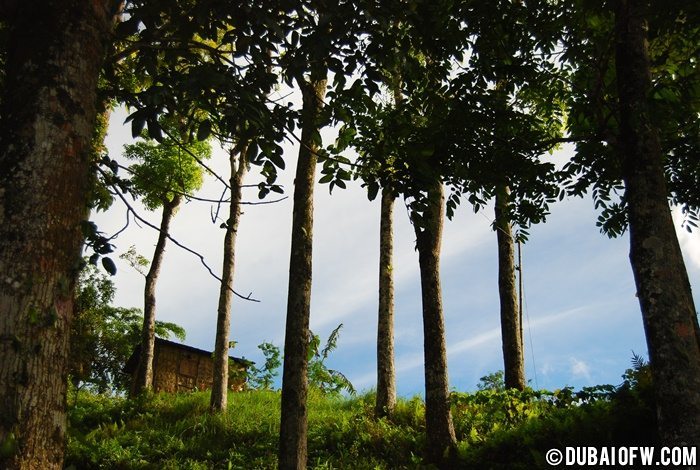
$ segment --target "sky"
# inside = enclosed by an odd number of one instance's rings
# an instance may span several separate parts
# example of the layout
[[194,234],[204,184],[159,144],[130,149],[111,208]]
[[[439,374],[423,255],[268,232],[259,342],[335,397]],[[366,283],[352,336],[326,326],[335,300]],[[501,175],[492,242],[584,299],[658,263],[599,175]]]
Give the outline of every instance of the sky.
[[[634,353],[648,357],[640,312],[628,257],[629,238],[608,239],[595,225],[597,215],[589,198],[568,198],[552,207],[546,223],[532,227],[529,240],[523,247],[525,369],[530,386],[549,389],[620,383]],[[379,198],[371,203],[358,181],[329,194],[327,185],[316,185],[315,195],[311,329],[324,340],[342,322],[339,344],[328,360],[328,366],[345,374],[359,392],[370,390],[376,385],[376,341],[378,298],[379,228]],[[494,212],[490,206],[476,214],[465,201],[452,219],[445,222],[441,267],[450,387],[457,391],[473,391],[483,375],[503,369],[498,302],[496,236],[491,227]],[[232,305],[231,339],[238,342],[230,354],[262,363],[263,357],[256,345],[269,341],[283,349],[289,264],[293,182],[298,149],[291,144],[285,147],[286,168],[278,178],[289,198],[274,204],[245,206],[238,233],[234,289],[261,301],[252,302],[235,298]],[[395,327],[395,358],[398,394],[407,397],[423,393],[423,345],[419,270],[414,233],[401,199],[396,201],[394,225]],[[213,350],[219,286],[196,257],[169,242],[157,287],[157,319],[180,324],[187,332],[186,344],[208,350]],[[222,220],[212,222],[213,203],[190,201],[182,206],[172,222],[171,236],[202,255],[215,273],[221,273],[224,230],[219,227]],[[115,306],[142,308],[144,278],[118,256],[134,244],[138,253],[151,259],[158,232],[132,219],[126,231],[113,241],[116,246],[113,258],[117,265]],[[680,217],[675,219],[692,287],[700,282],[700,235],[680,229]],[[112,115],[107,141],[111,158],[120,159],[123,145],[132,142],[130,127],[122,125],[127,111],[118,108]],[[100,230],[109,236],[125,226],[126,208],[118,199],[107,212],[92,214]],[[221,193],[221,185],[209,175],[198,197],[217,199]],[[225,177],[229,171],[225,151],[216,149],[209,165]],[[137,202],[133,205],[140,215],[158,226],[161,213],[147,211]],[[560,165],[571,150],[566,148],[548,157]],[[263,180],[254,165],[245,183],[255,184]],[[244,201],[258,202],[256,188],[244,191]]]

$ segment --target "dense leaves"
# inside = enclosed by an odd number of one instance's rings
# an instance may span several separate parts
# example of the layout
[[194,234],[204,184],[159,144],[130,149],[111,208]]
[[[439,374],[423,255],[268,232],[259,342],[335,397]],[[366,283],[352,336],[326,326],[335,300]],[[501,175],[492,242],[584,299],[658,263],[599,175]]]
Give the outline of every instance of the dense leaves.
[[128,159],[136,162],[129,167],[131,192],[140,197],[146,207],[150,210],[154,210],[172,200],[175,195],[182,196],[188,196],[201,187],[203,180],[203,172],[199,162],[210,157],[211,153],[211,147],[207,141],[195,141],[184,143],[178,139],[178,135],[173,127],[169,129],[171,137],[163,137],[159,143],[149,139],[139,141],[124,146],[124,156]]
[[[565,97],[569,111],[567,126],[572,140],[576,141],[576,153],[565,169],[567,190],[572,194],[581,195],[590,188],[600,214],[597,224],[608,236],[617,236],[627,229],[626,203],[623,194],[621,161],[618,155],[620,119],[617,98],[614,54],[613,9],[605,1],[586,0],[573,3],[565,12],[562,66],[571,72],[569,90]],[[683,208],[688,228],[692,228],[697,220],[698,201],[697,197],[698,165],[697,153],[700,142],[699,104],[700,100],[700,72],[698,68],[698,7],[690,2],[678,1],[649,15],[649,47],[653,88],[650,99],[654,124],[659,129],[669,187],[669,200]]]

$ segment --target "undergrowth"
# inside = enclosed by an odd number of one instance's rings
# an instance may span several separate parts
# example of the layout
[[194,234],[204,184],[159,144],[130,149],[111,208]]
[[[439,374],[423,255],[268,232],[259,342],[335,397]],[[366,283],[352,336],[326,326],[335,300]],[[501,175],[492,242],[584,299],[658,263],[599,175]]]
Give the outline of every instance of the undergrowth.
[[[256,390],[230,394],[228,412],[214,416],[208,412],[209,392],[146,395],[133,400],[81,393],[69,411],[69,439],[66,460],[67,469],[275,469],[280,411],[280,393],[273,391]],[[452,411],[458,442],[458,468],[488,469],[547,468],[543,454],[550,448],[577,445],[598,446],[657,445],[651,388],[641,371],[628,371],[622,387],[600,386],[577,391],[567,388],[553,392],[543,391],[483,390],[473,393],[452,393]],[[309,468],[328,469],[382,469],[427,468],[423,460],[424,434],[424,403],[419,397],[400,400],[391,419],[373,419],[374,396],[372,392],[348,398],[326,396],[312,389],[309,399]]]

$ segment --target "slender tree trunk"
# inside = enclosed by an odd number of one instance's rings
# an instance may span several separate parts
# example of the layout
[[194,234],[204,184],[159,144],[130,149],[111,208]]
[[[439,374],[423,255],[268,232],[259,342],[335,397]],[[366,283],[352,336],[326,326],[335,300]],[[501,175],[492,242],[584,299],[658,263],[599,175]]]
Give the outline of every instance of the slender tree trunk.
[[241,206],[243,181],[248,168],[246,158],[247,146],[243,144],[240,148],[232,149],[230,153],[231,177],[230,176],[231,195],[229,219],[226,224],[226,231],[224,245],[224,255],[221,286],[220,286],[214,359],[213,382],[210,404],[210,409],[215,412],[226,410],[228,393],[229,357],[229,343],[231,308],[235,262],[235,249],[237,233],[241,215]]
[[518,305],[518,294],[516,286],[514,240],[510,223],[506,215],[510,191],[507,185],[496,189],[495,212],[495,224],[498,248],[498,279],[500,306],[500,314],[505,377],[505,384],[506,388],[524,389],[526,384],[524,370],[524,362],[521,321]]
[[312,78],[310,82],[299,80],[303,98],[302,121],[302,132],[295,181],[287,313],[285,338],[279,454],[279,469],[285,470],[306,468],[307,454],[307,428],[308,348],[310,336],[309,328],[312,275],[313,193],[318,146],[313,137],[320,129],[319,120],[326,88],[325,71],[322,78]]
[[438,180],[428,192],[429,203],[424,215],[424,228],[414,222],[419,256],[422,297],[424,339],[427,454],[429,461],[435,463],[445,463],[445,457],[452,454],[456,445],[456,439],[450,409],[445,330],[440,279],[440,255],[442,232],[444,217],[444,188]]
[[136,395],[153,388],[153,369],[155,338],[156,308],[156,286],[164,254],[171,221],[182,199],[182,195],[174,194],[172,201],[164,201],[158,239],[149,270],[146,276],[144,292],[144,318],[142,332],[141,346],[138,369],[133,389]]
[[97,80],[106,44],[113,25],[116,2],[106,0],[90,2],[67,0],[62,2],[52,1],[5,2],[1,8],[10,29],[2,100],[0,135],[0,367],[0,467],[7,469],[62,469],[66,423],[66,399],[68,340],[73,307],[73,292],[81,260],[80,255],[83,239],[81,224],[88,216],[87,205],[91,142],[96,115]]
[[668,205],[662,153],[657,129],[652,125],[647,99],[651,86],[647,39],[646,2],[635,0],[618,0],[616,16],[616,68],[620,115],[620,151],[622,160],[630,234],[630,257],[645,329],[655,389],[660,433],[663,444],[669,446],[700,444],[700,350],[696,334],[697,318],[688,278]]
[[396,384],[394,362],[394,339],[393,328],[394,306],[393,259],[393,209],[395,197],[386,187],[382,190],[381,205],[380,230],[379,296],[377,347],[377,384],[375,412],[377,417],[382,417],[391,415],[396,404]]

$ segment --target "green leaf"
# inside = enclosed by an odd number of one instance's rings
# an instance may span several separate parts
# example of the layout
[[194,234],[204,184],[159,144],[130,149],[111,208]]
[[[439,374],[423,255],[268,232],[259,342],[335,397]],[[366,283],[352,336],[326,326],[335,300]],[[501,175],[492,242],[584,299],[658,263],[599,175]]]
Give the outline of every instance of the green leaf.
[[206,140],[210,136],[212,129],[212,125],[211,121],[207,119],[200,124],[197,133],[197,140],[202,141]]
[[333,181],[334,177],[334,175],[332,174],[326,174],[319,180],[319,184],[325,184],[330,182]]
[[368,185],[368,197],[370,201],[372,201],[377,197],[379,190],[379,184],[375,182],[370,182]]
[[[260,148],[259,147],[255,142],[251,142],[248,147],[246,151],[246,156],[245,156],[248,162],[255,160],[260,152]],[[269,157],[271,154],[267,156]]]
[[104,268],[109,274],[113,276],[116,274],[117,270],[116,266],[112,259],[108,257],[103,257],[102,260],[102,264]]
[[149,137],[155,140],[160,143],[163,141],[163,138],[160,125],[156,119],[148,119],[147,121],[148,129],[148,133]]
[[285,163],[283,158],[280,154],[273,153],[268,157],[269,159],[274,165],[283,170],[285,169]]
[[146,124],[146,119],[144,118],[139,117],[135,117],[131,120],[132,126],[132,138],[136,138],[140,136]]

